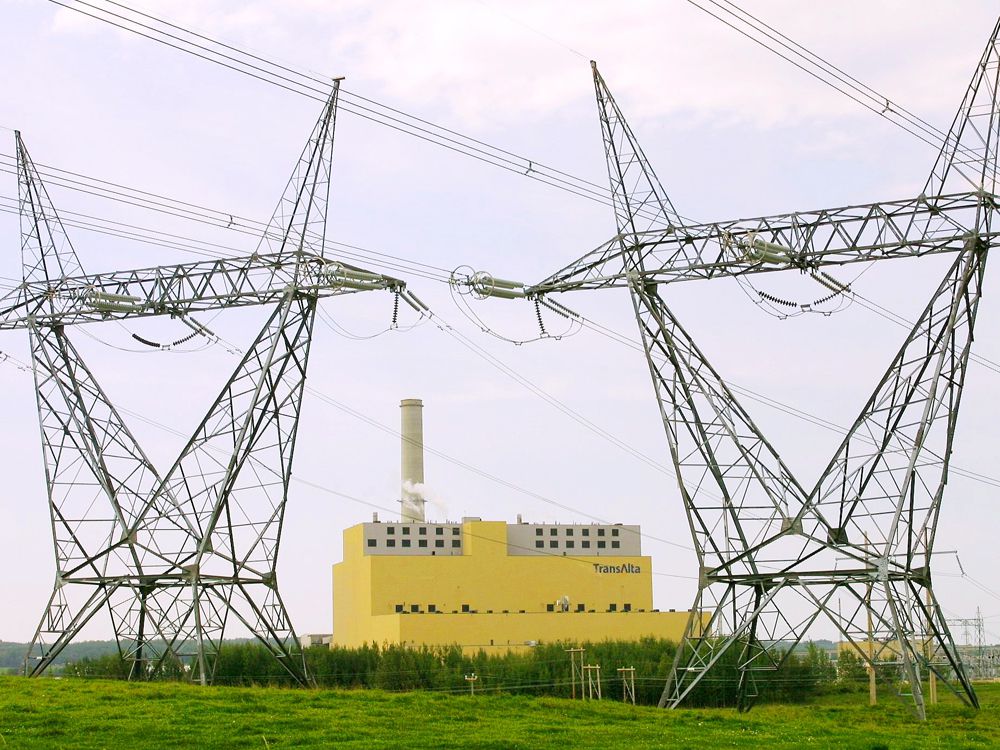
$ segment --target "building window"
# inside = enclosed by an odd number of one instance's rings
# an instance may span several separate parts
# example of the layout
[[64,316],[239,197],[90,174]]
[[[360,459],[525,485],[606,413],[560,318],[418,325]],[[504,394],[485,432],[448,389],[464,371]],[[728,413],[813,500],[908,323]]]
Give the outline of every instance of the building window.
[[620,542],[617,540],[613,540],[612,543],[612,548],[620,548]]
[[554,610],[555,606],[553,603],[549,603],[546,607],[546,611],[551,612],[555,611]]
[[569,548],[573,548],[574,546],[574,541],[572,540],[567,540],[566,543],[566,547]]
[[582,540],[582,547],[585,548],[590,548],[590,543],[588,540],[584,540],[583,542]]
[[617,611],[617,605],[614,603],[610,604],[609,605],[608,610],[609,612],[613,612]]
[[605,534],[605,529],[601,528],[598,528],[597,531],[597,535],[600,536],[604,536]]
[[461,532],[460,531],[458,527],[453,527],[452,529],[452,533],[453,535],[457,535]]
[[577,612],[584,612],[585,610],[585,604],[583,603],[578,603],[576,609]]
[[411,545],[411,541],[407,539],[403,539],[405,540],[402,540],[402,547],[410,547]]
[[432,613],[436,613],[437,609],[435,604],[429,604],[428,607],[428,612]]
[[612,528],[612,536],[616,536],[615,537],[619,536],[619,530],[618,528],[614,528],[613,530]]
[[391,526],[387,526],[386,529],[386,533],[389,535],[394,535],[395,533],[395,527]]
[[443,535],[444,531],[444,527],[436,527],[435,530],[436,535]]
[[538,548],[544,548],[544,541],[538,539],[535,543],[535,547]]
[[633,606],[629,603],[624,603],[623,606],[623,611],[628,612],[630,612]]
[[452,542],[452,546],[453,548],[457,548],[461,546],[461,541],[458,539],[453,539]]
[[399,613],[404,611],[404,605],[402,604],[396,604],[395,607],[395,612]]
[[376,545],[376,540],[374,539],[368,539],[367,542],[367,546],[370,547],[375,547]]
[[558,545],[558,541],[554,540],[553,540],[549,542],[549,547],[552,548],[556,548]]
[[597,546],[602,549],[606,547],[606,542],[602,540],[597,542]]
[[418,540],[418,546],[422,548],[428,547],[427,546],[427,540],[425,539],[422,539]]
[[461,610],[464,614],[470,612],[470,605],[468,604],[462,604]]
[[540,536],[543,535],[543,529],[539,528],[536,528],[535,531],[536,536]]
[[571,528],[567,528],[565,531],[566,536],[573,536],[574,532],[575,531]]
[[444,540],[438,539],[439,540],[435,540],[435,547],[439,548],[443,548],[444,546]]
[[585,529],[582,529],[582,535],[585,536],[589,536],[589,531],[591,531],[587,528],[583,528]]
[[405,526],[403,527],[402,528],[402,534],[406,535],[410,535],[411,530],[409,526]]
[[420,609],[418,604],[412,604],[409,610],[413,613],[419,613]]
[[550,531],[550,535],[552,536],[556,536],[558,532],[559,531],[555,528],[551,528]]
[[425,527],[420,527],[418,531],[419,535],[426,535],[427,533],[427,528]]
[[388,547],[395,547],[396,543],[396,539],[388,539],[386,543]]

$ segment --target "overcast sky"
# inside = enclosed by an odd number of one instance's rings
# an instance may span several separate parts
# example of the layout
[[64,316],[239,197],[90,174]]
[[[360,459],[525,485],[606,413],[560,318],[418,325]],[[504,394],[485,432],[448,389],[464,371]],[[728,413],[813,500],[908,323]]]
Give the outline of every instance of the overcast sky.
[[[326,77],[346,76],[345,89],[603,185],[606,174],[588,59],[595,58],[679,212],[709,221],[909,197],[921,191],[935,151],[682,0],[607,2],[218,1],[135,2],[140,7],[211,36]],[[393,313],[390,294],[366,294],[323,302],[328,322],[318,324],[309,379],[313,389],[378,423],[397,428],[400,398],[424,398],[426,443],[441,454],[426,457],[431,517],[580,522],[595,517],[643,526],[643,552],[653,556],[657,607],[687,609],[694,595],[695,560],[687,530],[674,480],[571,419],[432,324],[383,334]],[[0,154],[13,154],[13,128],[19,129],[36,162],[259,220],[268,219],[320,110],[320,104],[39,0],[0,0],[0,45],[5,57],[0,116]],[[344,113],[338,120],[329,237],[448,270],[462,266],[528,282],[539,280],[615,234],[611,209]],[[905,335],[903,330],[857,305],[833,315],[776,320],[751,303],[734,282],[672,286],[670,303],[719,371],[735,383],[839,424],[850,424]],[[746,2],[744,6],[789,36],[943,129],[949,125],[996,18],[997,2]],[[293,485],[279,570],[282,592],[299,633],[331,630],[331,566],[340,559],[342,529],[370,518],[373,508],[318,489],[317,484],[394,512],[399,482],[399,439],[314,395],[308,395],[300,435]],[[585,330],[572,337],[516,346],[482,332],[455,304],[445,284],[413,276],[408,284],[441,319],[577,413],[658,463],[670,462],[643,355]],[[54,567],[31,377],[0,363],[0,452],[5,479],[0,496],[0,640],[28,640],[51,590]],[[187,330],[175,321],[81,327],[74,338],[116,403],[186,434],[192,430],[236,361],[220,346],[197,352],[133,353],[132,332],[158,341],[178,338]],[[946,493],[937,545],[954,553],[937,559],[936,591],[949,617],[972,617],[980,606],[995,643],[1000,637],[1000,575],[996,567],[996,488],[953,475]],[[997,477],[998,374],[970,367],[953,462],[963,468]],[[212,241],[243,253],[254,250],[254,239],[53,186],[56,208]],[[865,296],[911,319],[921,310],[948,260],[877,264],[854,285]],[[811,486],[840,437],[756,402],[746,405],[791,467]],[[71,228],[70,235],[88,272],[191,261],[191,254]],[[559,300],[604,325],[636,337],[628,294],[612,291],[565,295]],[[474,307],[488,328],[512,340],[538,335],[532,306],[491,300]],[[988,271],[976,345],[977,354],[999,361],[1000,288]],[[253,339],[265,311],[244,310],[220,314],[211,327],[238,346]],[[17,217],[0,212],[0,277],[20,277]],[[171,463],[183,439],[140,421],[134,429],[160,467]],[[26,333],[0,333],[0,351],[28,360]],[[819,296],[808,280],[781,281],[780,294],[803,301]],[[457,460],[535,493],[519,492],[458,466]],[[17,196],[16,178],[2,172],[0,197]],[[108,638],[111,628],[101,619],[88,634]],[[403,327],[416,321],[404,307]]]

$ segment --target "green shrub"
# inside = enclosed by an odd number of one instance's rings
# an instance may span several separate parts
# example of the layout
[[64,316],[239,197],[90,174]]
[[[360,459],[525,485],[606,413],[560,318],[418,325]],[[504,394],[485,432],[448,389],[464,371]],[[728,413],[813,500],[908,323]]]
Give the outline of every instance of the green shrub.
[[[584,663],[602,665],[601,681],[604,698],[622,699],[623,686],[618,667],[634,667],[636,702],[653,706],[659,701],[676,655],[676,646],[668,641],[650,638],[635,641],[607,641],[579,644],[543,643],[522,652],[464,654],[458,645],[413,647],[371,644],[359,648],[313,647],[302,652],[310,677],[318,687],[354,689],[375,688],[391,691],[425,690],[447,692],[466,692],[470,687],[464,676],[476,673],[476,692],[507,693],[569,697],[573,689],[567,648],[578,645],[585,649]],[[775,662],[758,662],[771,668],[752,671],[749,693],[766,702],[798,702],[820,693],[856,684],[858,675],[864,675],[864,665],[856,656],[839,654],[836,665],[826,652],[811,643],[795,652],[771,651]],[[293,685],[294,680],[265,645],[255,642],[224,642],[218,654],[214,682],[226,685]],[[721,658],[712,673],[693,690],[685,703],[707,707],[736,706],[740,690],[737,667],[744,655],[745,643],[737,643]],[[115,654],[81,659],[65,667],[67,676],[127,678],[130,664]],[[175,662],[167,662],[156,677],[160,679],[186,679],[190,673]],[[576,695],[582,695],[582,685],[576,684]]]

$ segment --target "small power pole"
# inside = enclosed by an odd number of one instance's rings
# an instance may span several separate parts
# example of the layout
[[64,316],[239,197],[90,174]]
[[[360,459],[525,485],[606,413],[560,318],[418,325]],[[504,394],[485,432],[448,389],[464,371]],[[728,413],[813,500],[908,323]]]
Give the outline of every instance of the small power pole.
[[470,691],[470,695],[474,695],[474,686],[476,681],[478,680],[478,676],[474,673],[465,675],[464,679],[469,683]]
[[[576,699],[576,687],[578,678],[581,686],[581,698],[583,694],[583,656],[585,649],[577,647],[576,648],[564,649],[564,651],[570,655],[571,667],[571,695],[572,699]],[[576,658],[579,653],[579,659]]]
[[987,654],[984,625],[981,609],[977,607],[975,618],[949,618],[946,623],[963,628],[964,646],[959,646],[960,653],[964,652],[963,659],[966,663],[966,668],[972,679],[987,679],[991,675],[988,665],[989,659]]
[[621,667],[616,670],[621,676],[623,687],[623,702],[631,702],[634,706],[636,702],[635,693],[635,668],[631,666],[629,667]]
[[596,699],[601,701],[602,697],[601,690],[600,665],[584,665],[582,668],[585,681],[585,690],[584,697],[588,700]]

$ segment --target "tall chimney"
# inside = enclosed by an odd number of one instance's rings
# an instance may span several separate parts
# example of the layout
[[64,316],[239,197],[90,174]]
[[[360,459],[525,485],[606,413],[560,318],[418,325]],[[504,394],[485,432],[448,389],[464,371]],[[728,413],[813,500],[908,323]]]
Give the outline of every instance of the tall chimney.
[[401,452],[401,515],[403,521],[423,522],[425,518],[424,506],[425,502],[421,492],[424,481],[423,450],[422,399],[405,399],[400,402],[401,416],[401,435],[402,439]]

